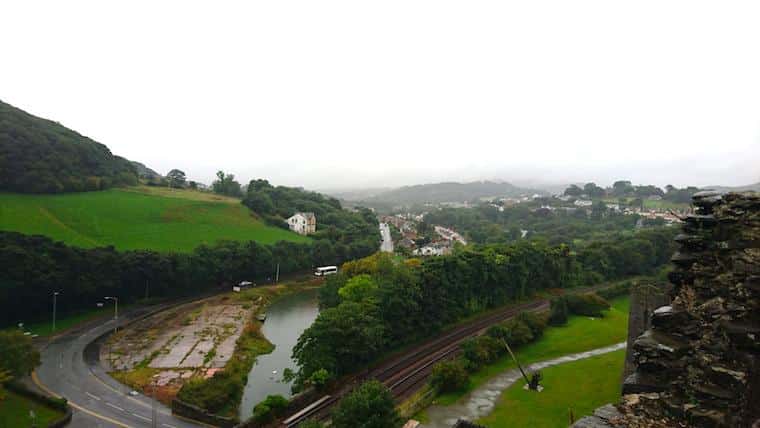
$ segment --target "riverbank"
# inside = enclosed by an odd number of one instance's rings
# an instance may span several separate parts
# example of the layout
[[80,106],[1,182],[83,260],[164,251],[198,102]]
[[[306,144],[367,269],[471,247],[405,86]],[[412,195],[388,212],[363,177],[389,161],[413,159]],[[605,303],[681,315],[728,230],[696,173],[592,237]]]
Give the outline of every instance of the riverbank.
[[[604,347],[625,341],[627,329],[629,299],[628,296],[611,300],[612,307],[605,313],[605,318],[595,318],[579,316],[571,316],[567,325],[560,327],[548,327],[541,338],[516,350],[516,356],[522,364],[529,364]],[[447,418],[448,417],[437,418],[436,410],[447,414],[445,407],[465,402],[478,389],[501,374],[516,367],[510,356],[504,356],[491,365],[486,366],[471,374],[469,383],[466,387],[456,392],[443,394],[433,400],[433,405],[418,413],[414,418],[424,422]],[[494,392],[494,399],[498,396],[501,390]],[[424,425],[428,426],[444,426],[442,425]]]

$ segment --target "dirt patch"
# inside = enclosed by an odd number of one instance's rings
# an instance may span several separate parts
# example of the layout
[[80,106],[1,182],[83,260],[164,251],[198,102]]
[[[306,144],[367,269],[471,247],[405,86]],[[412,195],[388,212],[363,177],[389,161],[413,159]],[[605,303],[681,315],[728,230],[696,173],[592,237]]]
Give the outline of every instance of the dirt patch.
[[184,305],[157,314],[135,323],[111,336],[105,346],[101,347],[101,359],[111,367],[113,376],[124,383],[151,394],[151,384],[156,385],[156,395],[170,399],[174,396],[184,382],[194,376],[205,376],[224,367],[232,356],[238,339],[245,328],[253,319],[253,315],[258,307],[257,303],[224,295]]

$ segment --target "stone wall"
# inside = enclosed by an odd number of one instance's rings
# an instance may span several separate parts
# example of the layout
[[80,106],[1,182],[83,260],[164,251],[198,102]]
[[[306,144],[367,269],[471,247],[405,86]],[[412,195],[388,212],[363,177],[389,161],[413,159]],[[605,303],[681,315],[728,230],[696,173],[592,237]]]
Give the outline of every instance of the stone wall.
[[[630,291],[630,305],[628,327],[628,335],[627,339],[628,343],[632,343],[642,334],[651,327],[651,316],[655,309],[668,304],[670,301],[670,297],[669,293],[671,288],[668,284],[657,283],[649,281],[641,281],[633,285]],[[623,378],[624,380],[634,372],[636,365],[634,359],[633,351],[631,347],[627,347]]]
[[673,285],[670,304],[657,309],[651,319],[651,327],[632,343],[636,371],[624,382],[622,401],[616,407],[608,408],[605,414],[582,419],[576,426],[681,427],[745,427],[760,426],[760,195],[756,193],[733,193],[722,195],[712,192],[701,192],[693,196],[696,213],[686,218],[682,233],[675,238],[681,249],[671,258],[676,269],[668,276]]

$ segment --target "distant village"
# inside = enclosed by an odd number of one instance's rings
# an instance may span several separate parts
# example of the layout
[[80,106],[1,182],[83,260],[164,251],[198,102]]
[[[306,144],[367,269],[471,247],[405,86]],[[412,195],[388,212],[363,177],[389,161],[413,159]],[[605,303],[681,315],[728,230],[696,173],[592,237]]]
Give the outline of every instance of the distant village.
[[[636,227],[641,229],[647,221],[656,221],[665,226],[681,223],[684,217],[692,212],[691,206],[683,204],[655,204],[664,199],[658,195],[647,196],[638,204],[611,201],[607,199],[592,198],[585,194],[574,196],[559,194],[550,196],[538,194],[525,194],[513,197],[492,198],[479,201],[429,203],[422,205],[424,211],[398,213],[390,215],[379,215],[379,221],[390,225],[395,233],[393,239],[396,249],[417,256],[436,256],[449,254],[457,244],[467,246],[467,240],[455,230],[439,225],[425,225],[426,230],[421,231],[420,226],[424,224],[425,217],[429,212],[446,208],[474,208],[485,205],[492,207],[500,212],[519,205],[527,205],[535,215],[548,215],[553,212],[560,211],[573,214],[591,216],[594,210],[603,207],[605,213],[624,215],[639,215]],[[520,235],[524,239],[529,231],[521,228]],[[646,201],[655,202],[652,206]]]

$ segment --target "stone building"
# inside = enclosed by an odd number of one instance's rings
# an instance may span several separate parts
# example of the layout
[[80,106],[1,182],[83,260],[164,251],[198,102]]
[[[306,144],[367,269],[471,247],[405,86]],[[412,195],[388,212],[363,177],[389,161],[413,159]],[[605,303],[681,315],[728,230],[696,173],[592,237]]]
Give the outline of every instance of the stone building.
[[314,233],[316,230],[316,218],[313,212],[298,212],[286,220],[290,229],[293,231],[302,235],[308,235]]

